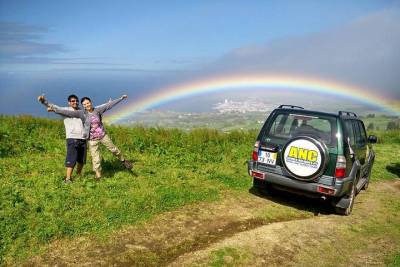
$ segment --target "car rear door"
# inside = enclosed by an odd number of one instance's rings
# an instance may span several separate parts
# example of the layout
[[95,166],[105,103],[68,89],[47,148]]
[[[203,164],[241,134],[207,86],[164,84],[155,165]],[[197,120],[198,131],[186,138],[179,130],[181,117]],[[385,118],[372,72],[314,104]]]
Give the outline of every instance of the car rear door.
[[356,155],[357,156],[356,158],[360,161],[361,165],[364,165],[365,163],[366,153],[367,139],[366,141],[365,131],[360,121],[356,120],[353,120],[353,125],[355,132]]
[[356,137],[357,151],[357,157],[361,163],[362,167],[361,175],[364,176],[365,172],[368,170],[367,161],[367,154],[368,146],[366,133],[364,125],[361,121],[358,120],[354,122],[358,125],[357,126],[358,132]]

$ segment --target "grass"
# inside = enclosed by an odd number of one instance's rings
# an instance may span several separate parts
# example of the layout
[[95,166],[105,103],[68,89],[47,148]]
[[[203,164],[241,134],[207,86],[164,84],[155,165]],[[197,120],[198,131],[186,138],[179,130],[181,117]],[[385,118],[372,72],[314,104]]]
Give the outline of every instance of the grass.
[[[300,229],[308,230],[301,225],[299,229],[293,224],[282,227],[282,231],[291,231],[295,242],[291,244],[290,237],[285,237],[271,249],[267,243],[274,241],[273,237],[261,243],[257,237],[262,232],[248,233],[250,242],[246,243],[241,239],[235,243],[235,248],[229,247],[217,248],[207,254],[208,266],[241,266],[260,265],[255,263],[263,255],[271,258],[265,259],[271,267],[276,265],[297,266],[360,266],[379,265],[383,262],[388,266],[400,266],[399,248],[400,244],[400,207],[398,193],[385,189],[379,189],[375,191],[369,189],[369,195],[362,193],[357,198],[357,206],[350,217],[334,216],[320,218],[331,221],[326,224],[315,225],[315,234],[308,233],[302,237],[298,233]],[[301,216],[302,210],[292,212]],[[275,213],[273,205],[268,213]],[[225,243],[232,244],[234,240],[229,240]],[[196,263],[203,261],[200,257]],[[286,260],[282,263],[282,256]],[[314,221],[308,221],[311,225]]]
[[378,144],[374,145],[374,151],[376,152],[376,156],[372,173],[372,179],[377,181],[378,180],[384,180],[398,178],[400,177],[400,130],[392,130],[390,131],[378,131],[368,133],[373,134],[378,137]]
[[[301,252],[298,256],[299,261],[307,265],[314,263],[317,266],[323,265],[330,266],[346,266],[350,263],[357,265],[376,265],[376,261],[384,260],[388,266],[399,266],[398,255],[398,249],[400,246],[400,220],[398,215],[400,211],[399,207],[398,196],[390,192],[379,191],[374,197],[378,201],[379,205],[369,208],[373,210],[373,215],[363,218],[355,223],[343,225],[339,224],[335,230],[337,233],[334,240],[327,239],[327,242],[316,249]],[[361,195],[357,198],[365,197],[365,195]],[[385,257],[382,259],[378,259],[378,254],[380,258]],[[378,249],[381,253],[376,253]],[[324,258],[319,256],[324,254]],[[362,201],[369,201],[365,199]]]
[[37,253],[48,243],[53,240],[87,234],[105,236],[123,225],[135,223],[146,220],[156,214],[195,202],[217,200],[223,190],[246,190],[252,185],[246,171],[246,161],[253,145],[254,133],[237,131],[226,134],[214,130],[198,129],[188,132],[174,129],[107,127],[110,136],[127,157],[135,161],[135,171],[131,173],[123,169],[122,165],[107,151],[101,151],[104,157],[103,168],[106,179],[98,183],[95,182],[90,162],[84,167],[84,175],[78,178],[71,184],[63,184],[62,180],[65,172],[63,165],[65,153],[64,127],[61,121],[50,120],[28,117],[9,117],[1,116],[0,121],[0,184],[0,228],[1,236],[0,257],[10,262],[15,262]]
[[250,254],[238,249],[230,247],[224,247],[224,248],[216,250],[211,252],[210,260],[208,264],[208,266],[215,267],[220,267],[224,266],[228,267],[239,266],[247,266],[251,265],[251,259]]
[[400,266],[400,254],[399,252],[394,255],[391,255],[388,259],[386,263],[388,267],[396,267]]
[[[63,184],[65,151],[64,127],[61,121],[22,116],[18,117],[0,116],[0,262],[14,263],[41,252],[50,241],[90,234],[102,238],[124,225],[145,221],[157,214],[183,206],[190,203],[205,201],[214,201],[220,198],[222,191],[230,190],[246,192],[251,186],[251,180],[248,176],[246,162],[249,158],[258,131],[235,131],[224,133],[210,129],[197,129],[187,132],[177,129],[107,126],[107,130],[113,141],[129,159],[135,160],[134,173],[126,171],[122,166],[108,151],[102,150],[105,180],[95,183],[89,157],[82,177],[77,178],[72,184]],[[384,180],[399,177],[400,151],[399,131],[387,133],[377,132],[380,143],[375,146],[377,155],[373,173],[373,180]]]

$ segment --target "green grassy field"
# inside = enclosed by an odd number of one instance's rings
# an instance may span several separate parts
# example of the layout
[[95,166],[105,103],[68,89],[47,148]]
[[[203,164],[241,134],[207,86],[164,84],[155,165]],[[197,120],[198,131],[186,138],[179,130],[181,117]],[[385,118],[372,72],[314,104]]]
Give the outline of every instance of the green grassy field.
[[[95,182],[89,157],[82,176],[77,178],[72,184],[64,184],[62,180],[65,172],[63,165],[65,154],[64,127],[61,121],[27,117],[14,117],[0,116],[0,261],[17,262],[41,252],[47,244],[53,240],[64,238],[71,238],[85,234],[106,238],[108,234],[124,225],[145,221],[159,213],[177,208],[190,203],[218,200],[224,191],[247,191],[251,186],[251,180],[247,174],[246,162],[249,158],[257,131],[235,131],[225,133],[210,129],[197,129],[187,132],[180,130],[136,127],[132,128],[112,126],[106,127],[115,144],[135,163],[134,172],[128,172],[122,166],[109,152],[103,150],[103,164],[105,179],[100,182]],[[377,153],[373,174],[374,181],[399,177],[400,161],[400,131],[386,133],[376,132],[380,141],[374,146]],[[217,262],[220,255],[215,254]]]
[[373,130],[382,131],[386,130],[389,122],[396,122],[398,125],[399,117],[392,117],[380,115],[374,116],[375,115],[371,116],[372,115],[368,116],[361,117],[364,123],[366,128],[371,127],[372,129]]
[[[269,113],[263,112],[230,113],[207,112],[197,113],[190,113],[166,111],[152,111],[148,112],[139,113],[130,121],[124,121],[125,125],[136,127],[134,126],[143,125],[147,127],[176,128],[187,130],[200,127],[220,130],[224,132],[228,132],[236,129],[249,130],[259,129],[263,124],[269,115]],[[387,127],[390,122],[395,123],[398,128],[399,122],[399,117],[383,115],[381,114],[365,114],[364,111],[364,115],[359,117],[364,121],[365,127],[369,126],[368,130],[386,131]]]
[[125,170],[122,166],[110,153],[103,150],[105,179],[99,183],[95,182],[90,160],[84,169],[84,175],[71,184],[62,184],[65,171],[63,165],[65,153],[64,127],[61,121],[50,120],[27,117],[0,117],[0,179],[1,183],[0,206],[1,257],[23,258],[40,251],[42,245],[59,238],[70,237],[85,233],[92,233],[99,236],[104,235],[125,224],[133,224],[147,219],[155,214],[193,202],[215,200],[220,196],[220,192],[227,189],[247,190],[251,183],[246,173],[246,162],[253,144],[255,132],[235,132],[224,134],[214,130],[199,129],[186,133],[180,130],[170,129],[108,127],[108,131],[115,143],[129,159],[135,161],[135,171],[131,173]]

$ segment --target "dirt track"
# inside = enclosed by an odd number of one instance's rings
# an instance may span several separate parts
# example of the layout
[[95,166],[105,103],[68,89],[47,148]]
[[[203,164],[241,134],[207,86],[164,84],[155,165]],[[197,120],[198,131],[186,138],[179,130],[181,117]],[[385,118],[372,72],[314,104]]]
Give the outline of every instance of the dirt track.
[[[386,204],[400,201],[400,180],[391,182],[372,183],[367,192],[363,191],[357,196],[353,214],[347,217],[334,215],[328,205],[319,201],[284,193],[279,193],[263,196],[254,193],[226,194],[221,201],[191,205],[176,211],[165,213],[142,225],[124,228],[116,233],[106,242],[100,242],[87,237],[71,240],[62,240],[52,243],[46,253],[29,260],[25,265],[92,266],[205,266],[211,265],[221,266],[276,266],[280,265],[291,266],[347,266],[384,265],[384,260],[395,251],[400,251],[400,241],[390,233],[390,224],[400,225],[400,217]],[[374,229],[374,225],[387,227],[387,233],[381,228]]]

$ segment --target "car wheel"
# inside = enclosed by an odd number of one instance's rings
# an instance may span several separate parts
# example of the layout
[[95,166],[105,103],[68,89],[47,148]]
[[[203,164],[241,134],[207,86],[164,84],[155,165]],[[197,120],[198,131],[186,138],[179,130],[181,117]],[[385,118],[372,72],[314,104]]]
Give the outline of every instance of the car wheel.
[[347,208],[336,207],[336,213],[338,214],[347,216],[351,214],[353,207],[356,195],[356,183],[354,182],[352,186],[352,188],[350,193],[348,197],[349,199],[349,204]]

